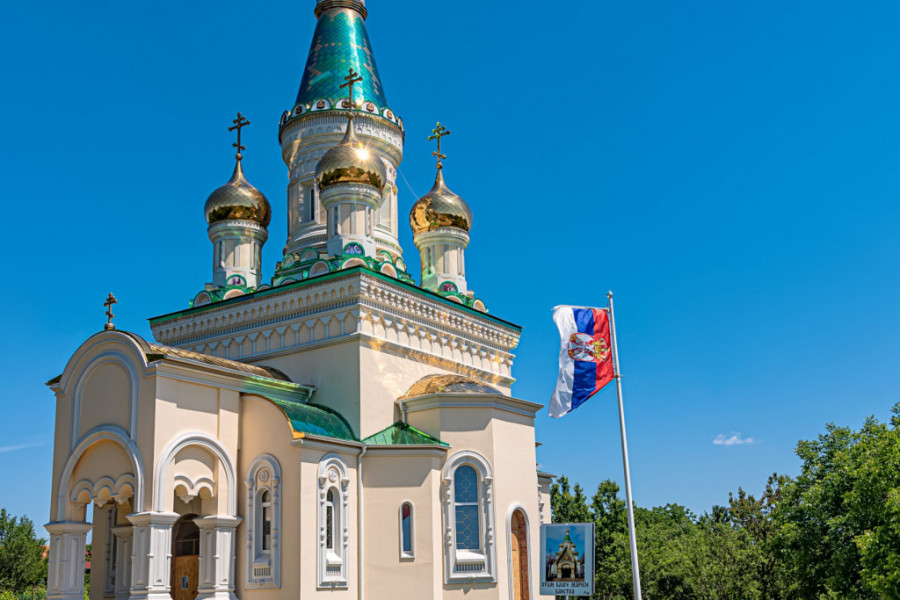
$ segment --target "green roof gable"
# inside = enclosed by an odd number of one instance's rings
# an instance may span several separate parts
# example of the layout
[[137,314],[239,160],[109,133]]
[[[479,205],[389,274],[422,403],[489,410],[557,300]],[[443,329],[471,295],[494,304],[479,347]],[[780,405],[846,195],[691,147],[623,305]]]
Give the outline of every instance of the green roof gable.
[[317,404],[293,402],[269,397],[268,399],[284,411],[294,431],[333,438],[352,441],[358,441],[346,420],[338,413],[329,408]]
[[369,445],[436,445],[445,447],[449,447],[449,444],[443,442],[438,439],[407,424],[401,422],[397,422],[387,428],[364,439],[363,442]]

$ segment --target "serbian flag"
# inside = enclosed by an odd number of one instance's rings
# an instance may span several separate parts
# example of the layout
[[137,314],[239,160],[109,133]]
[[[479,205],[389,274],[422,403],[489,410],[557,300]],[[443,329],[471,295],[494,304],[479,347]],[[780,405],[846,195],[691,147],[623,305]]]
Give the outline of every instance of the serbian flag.
[[561,339],[558,380],[549,405],[549,413],[552,418],[559,418],[572,411],[586,401],[614,378],[611,349],[609,314],[605,309],[559,306],[554,309],[554,320],[558,327]]

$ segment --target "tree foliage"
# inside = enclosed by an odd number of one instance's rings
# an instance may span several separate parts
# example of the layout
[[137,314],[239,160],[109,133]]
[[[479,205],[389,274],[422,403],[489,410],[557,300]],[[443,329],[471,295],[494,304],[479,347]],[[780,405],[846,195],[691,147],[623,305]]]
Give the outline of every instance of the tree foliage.
[[0,590],[21,594],[46,580],[46,564],[43,557],[43,548],[45,540],[36,537],[32,521],[26,517],[11,517],[5,509],[0,509]]
[[[768,478],[758,498],[741,488],[729,496],[727,505],[717,505],[699,517],[677,503],[649,509],[634,507],[643,595],[646,599],[695,600],[819,600],[843,598],[900,600],[900,402],[888,424],[870,417],[859,431],[830,424],[816,440],[799,442],[796,452],[803,462],[797,478],[774,474]],[[581,487],[562,477],[550,488],[554,522],[594,522],[596,535],[595,598],[604,600],[633,598],[626,507],[615,481],[602,481],[589,504]]]

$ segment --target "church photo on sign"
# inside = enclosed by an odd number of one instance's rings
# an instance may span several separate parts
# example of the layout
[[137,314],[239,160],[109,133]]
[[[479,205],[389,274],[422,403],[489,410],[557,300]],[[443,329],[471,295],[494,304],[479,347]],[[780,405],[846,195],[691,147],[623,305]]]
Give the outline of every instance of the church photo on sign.
[[540,593],[545,595],[570,596],[589,596],[593,593],[594,583],[594,523],[561,523],[563,524],[542,525],[540,549],[543,553],[542,561],[543,569],[541,574]]

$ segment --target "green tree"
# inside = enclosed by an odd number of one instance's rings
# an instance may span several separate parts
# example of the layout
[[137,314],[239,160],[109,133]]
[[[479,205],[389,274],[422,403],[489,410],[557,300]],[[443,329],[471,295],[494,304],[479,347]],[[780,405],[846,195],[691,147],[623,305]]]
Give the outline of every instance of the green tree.
[[550,490],[552,513],[552,522],[556,523],[579,522],[589,522],[591,518],[586,497],[581,486],[577,482],[571,490],[567,476],[561,476],[551,486]]
[[740,531],[746,534],[748,546],[744,559],[747,567],[759,587],[761,597],[767,600],[780,600],[787,597],[788,576],[784,550],[781,545],[779,536],[782,525],[777,519],[778,515],[777,510],[782,506],[782,489],[792,481],[789,477],[776,474],[769,476],[762,495],[758,499],[740,487],[736,496],[729,492],[729,508],[730,522]]
[[600,484],[592,499],[591,514],[595,527],[595,597],[604,599],[627,598],[632,596],[632,582],[626,504],[618,495],[620,488],[614,481],[607,479]]
[[669,504],[663,507],[656,507],[651,509],[635,508],[635,518],[642,589],[646,598],[664,598],[668,600],[692,600],[699,597],[696,589],[695,546],[698,542],[697,529],[693,514],[684,507],[676,504]]
[[43,558],[43,547],[46,540],[36,537],[32,521],[26,517],[11,517],[5,509],[0,509],[0,590],[6,590],[21,594],[46,580],[46,564]]
[[900,598],[900,404],[896,404],[890,426],[870,416],[859,431],[830,424],[816,440],[800,441],[796,452],[803,462],[800,475],[782,490],[783,498],[776,513],[779,529],[780,544],[791,560],[791,596],[799,599],[848,598],[863,600],[882,598],[890,600]]

